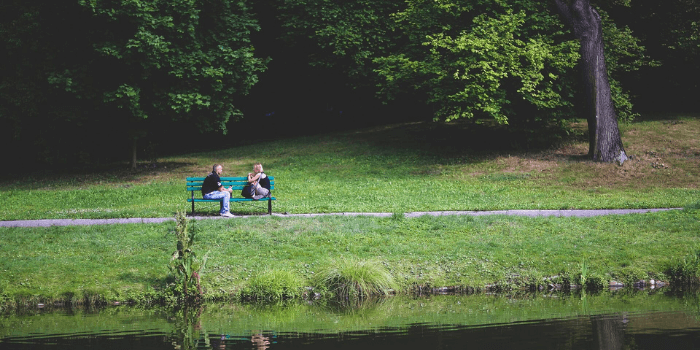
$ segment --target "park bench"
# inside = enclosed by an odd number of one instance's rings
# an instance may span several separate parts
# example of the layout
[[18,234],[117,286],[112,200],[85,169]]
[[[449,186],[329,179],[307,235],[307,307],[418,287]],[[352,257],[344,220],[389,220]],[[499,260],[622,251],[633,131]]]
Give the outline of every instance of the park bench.
[[[268,214],[272,215],[272,201],[277,199],[271,196],[259,200],[255,200],[251,198],[245,198],[241,196],[241,192],[244,186],[248,184],[247,177],[220,177],[222,185],[226,188],[233,187],[233,194],[229,202],[242,202],[267,201],[268,205]],[[186,179],[187,191],[191,191],[191,196],[186,201],[192,203],[192,215],[195,211],[195,203],[200,202],[219,202],[221,207],[223,204],[221,200],[210,200],[202,198],[201,190],[205,177],[187,177]],[[274,190],[275,186],[274,177],[269,176],[271,190]]]

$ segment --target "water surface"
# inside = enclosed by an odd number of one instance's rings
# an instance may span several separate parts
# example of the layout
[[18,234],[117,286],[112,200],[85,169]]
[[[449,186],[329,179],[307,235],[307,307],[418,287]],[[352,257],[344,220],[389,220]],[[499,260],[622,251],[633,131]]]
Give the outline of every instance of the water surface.
[[700,345],[700,305],[697,293],[673,294],[638,292],[624,292],[595,295],[535,294],[513,296],[495,295],[400,297],[346,306],[299,302],[275,304],[209,304],[193,308],[181,308],[113,306],[99,309],[27,309],[18,314],[0,316],[0,349],[349,349],[506,349],[697,349]]

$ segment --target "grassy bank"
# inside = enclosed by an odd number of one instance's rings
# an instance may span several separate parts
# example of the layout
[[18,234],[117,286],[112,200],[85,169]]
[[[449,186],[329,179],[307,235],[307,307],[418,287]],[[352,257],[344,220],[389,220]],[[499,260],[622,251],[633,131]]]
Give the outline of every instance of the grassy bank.
[[[439,210],[562,209],[682,207],[698,203],[700,178],[700,117],[686,115],[645,119],[621,127],[626,151],[633,157],[623,165],[595,163],[587,160],[587,142],[585,136],[573,134],[559,145],[545,150],[513,151],[507,135],[491,129],[458,123],[446,124],[411,123],[244,145],[214,151],[160,158],[157,164],[145,164],[137,171],[116,170],[112,167],[85,169],[59,174],[26,173],[0,180],[0,220],[64,218],[170,217],[178,210],[187,210],[184,177],[206,174],[213,163],[223,163],[225,175],[242,175],[248,173],[255,161],[261,161],[269,174],[277,177],[275,212],[302,213],[345,212],[401,212]],[[236,205],[231,209],[235,213],[265,213],[264,205]],[[216,214],[218,205],[201,205],[200,214]],[[585,125],[574,124],[575,130],[585,130]]]
[[[318,273],[336,269],[342,261],[358,262],[353,274],[364,274],[365,261],[383,268],[394,279],[385,284],[403,291],[420,286],[480,288],[491,285],[517,288],[529,284],[580,282],[582,275],[588,283],[603,284],[613,279],[629,284],[640,279],[695,280],[700,268],[700,218],[700,118],[684,115],[642,120],[622,127],[624,144],[631,158],[623,166],[586,161],[587,140],[577,134],[547,150],[509,151],[508,139],[494,130],[463,124],[401,124],[332,134],[272,141],[162,159],[135,172],[106,167],[55,174],[26,173],[0,181],[0,220],[63,218],[170,217],[177,211],[188,209],[184,180],[186,176],[205,175],[213,163],[223,163],[226,175],[244,175],[257,160],[277,179],[275,212],[302,213],[339,212],[394,212],[458,210],[687,207],[687,210],[653,214],[582,218],[457,217],[391,218],[345,217],[293,218],[266,217],[196,222],[198,257],[209,256],[202,283],[209,297],[237,297],[246,293],[284,293],[318,283]],[[167,267],[175,247],[172,222],[159,225],[130,225],[0,229],[0,296],[4,301],[29,300],[100,301],[159,298],[172,282]],[[232,207],[234,213],[265,213],[263,203]],[[219,205],[199,206],[200,213],[215,215]],[[283,279],[288,282],[283,286],[272,283]],[[575,129],[585,130],[585,125],[574,125]]]
[[[209,256],[202,282],[208,297],[240,297],[244,290],[256,287],[250,283],[271,272],[284,272],[301,286],[313,286],[316,274],[339,261],[369,261],[389,271],[400,291],[408,291],[418,286],[451,286],[479,288],[496,284],[509,288],[517,288],[528,285],[579,281],[583,272],[589,281],[601,284],[614,279],[629,284],[641,279],[671,280],[669,272],[700,250],[700,210],[684,210],[668,212],[587,218],[459,217],[422,217],[418,218],[334,217],[300,218],[265,217],[242,219],[201,220],[193,223],[198,236],[194,247],[199,256]],[[9,303],[19,300],[62,300],[70,302],[144,300],[162,295],[171,281],[167,265],[175,249],[174,226],[173,222],[156,225],[131,224],[88,227],[0,228],[3,243],[0,247],[0,295]]]

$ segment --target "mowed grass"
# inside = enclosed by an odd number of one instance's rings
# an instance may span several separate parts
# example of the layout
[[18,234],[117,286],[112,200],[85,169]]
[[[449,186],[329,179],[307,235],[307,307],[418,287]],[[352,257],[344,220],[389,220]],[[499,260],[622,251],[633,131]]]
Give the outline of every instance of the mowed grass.
[[[205,176],[214,163],[223,163],[225,176],[242,176],[250,171],[255,161],[263,162],[266,172],[278,180],[273,211],[277,213],[373,212],[402,212],[440,210],[558,209],[637,208],[682,207],[698,204],[700,196],[700,118],[696,115],[675,115],[671,116],[644,116],[638,121],[621,127],[627,154],[633,156],[623,166],[587,161],[588,142],[584,136],[574,134],[557,145],[546,149],[513,151],[514,141],[498,130],[463,122],[446,124],[424,123],[407,123],[329,134],[268,141],[205,152],[160,158],[155,166],[144,163],[137,172],[112,167],[76,170],[70,173],[27,173],[0,181],[0,220],[72,218],[168,217],[180,210],[189,210],[184,180],[188,176]],[[242,205],[233,203],[232,212],[240,214],[265,213],[265,204],[259,203]],[[196,208],[199,214],[216,215],[219,205],[200,205]],[[574,124],[575,130],[585,130],[585,124]]]
[[[398,216],[380,218],[332,216],[311,218],[260,217],[241,219],[203,220],[192,222],[198,236],[193,248],[199,257],[208,256],[202,282],[208,297],[240,297],[243,291],[256,288],[255,282],[283,271],[298,286],[312,286],[318,275],[342,261],[371,262],[387,270],[401,293],[418,286],[429,287],[459,286],[481,289],[494,284],[511,288],[552,283],[577,282],[586,264],[586,277],[604,283],[613,279],[629,284],[641,279],[670,280],[667,271],[684,259],[700,251],[700,210],[693,209],[654,213],[584,218],[561,217],[533,218],[502,216],[458,216],[405,218]],[[86,227],[0,228],[3,243],[0,247],[0,299],[32,301],[54,300],[79,301],[86,299],[108,301],[140,300],[157,295],[166,289],[169,282],[167,266],[175,249],[174,221],[161,224],[135,224]]]

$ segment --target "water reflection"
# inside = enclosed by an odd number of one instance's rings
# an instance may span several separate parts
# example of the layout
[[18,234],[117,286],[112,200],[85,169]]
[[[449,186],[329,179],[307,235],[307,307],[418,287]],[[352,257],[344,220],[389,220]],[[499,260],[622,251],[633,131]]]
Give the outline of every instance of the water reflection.
[[124,348],[131,350],[148,349],[328,349],[448,349],[457,348],[562,349],[694,349],[700,342],[700,314],[697,293],[673,295],[634,293],[612,293],[594,296],[576,295],[526,295],[517,297],[480,295],[464,296],[398,297],[342,309],[332,305],[293,303],[273,305],[209,304],[198,307],[173,309],[157,308],[113,307],[97,310],[78,309],[53,311],[35,310],[17,315],[0,317],[0,349],[67,349]]

